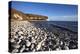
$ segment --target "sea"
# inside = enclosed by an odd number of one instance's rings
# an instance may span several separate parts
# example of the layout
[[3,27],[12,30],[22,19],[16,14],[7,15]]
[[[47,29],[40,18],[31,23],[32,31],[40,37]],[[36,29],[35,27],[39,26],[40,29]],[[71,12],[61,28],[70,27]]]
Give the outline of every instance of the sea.
[[72,31],[77,32],[78,32],[78,22],[76,21],[49,21],[49,24],[51,24],[65,28],[66,28]]

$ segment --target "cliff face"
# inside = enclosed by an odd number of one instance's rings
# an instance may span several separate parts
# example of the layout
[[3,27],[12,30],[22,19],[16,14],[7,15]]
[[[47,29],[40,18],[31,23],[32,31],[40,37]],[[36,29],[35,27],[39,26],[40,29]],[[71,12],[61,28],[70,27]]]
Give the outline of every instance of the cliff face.
[[25,14],[15,9],[11,9],[11,19],[14,20],[24,20],[22,19],[26,17]]
[[49,18],[46,16],[39,15],[31,14],[26,14],[22,12],[15,9],[11,9],[11,20],[30,20],[28,21],[33,20],[45,20]]

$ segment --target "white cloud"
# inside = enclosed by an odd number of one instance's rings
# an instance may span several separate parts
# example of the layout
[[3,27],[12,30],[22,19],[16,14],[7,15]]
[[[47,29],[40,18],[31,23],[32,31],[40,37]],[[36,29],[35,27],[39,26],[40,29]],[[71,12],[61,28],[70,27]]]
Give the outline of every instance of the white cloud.
[[72,16],[52,16],[48,18],[49,22],[50,20],[53,21],[78,21],[78,16],[76,15]]

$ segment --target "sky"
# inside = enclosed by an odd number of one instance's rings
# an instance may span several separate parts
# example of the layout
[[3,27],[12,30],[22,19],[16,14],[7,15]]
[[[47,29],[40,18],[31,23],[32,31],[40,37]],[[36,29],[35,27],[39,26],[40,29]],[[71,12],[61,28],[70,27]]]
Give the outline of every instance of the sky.
[[48,3],[42,3],[28,2],[22,2],[16,1],[12,1],[11,6],[11,7],[24,13],[34,14],[41,15],[48,16],[48,21],[78,21],[78,6],[76,5],[70,5],[62,4],[58,4],[52,3],[54,4]]

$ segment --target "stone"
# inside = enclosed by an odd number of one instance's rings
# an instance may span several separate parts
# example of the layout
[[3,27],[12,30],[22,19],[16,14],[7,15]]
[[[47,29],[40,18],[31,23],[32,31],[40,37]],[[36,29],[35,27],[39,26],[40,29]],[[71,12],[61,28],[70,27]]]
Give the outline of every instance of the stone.
[[11,52],[13,53],[17,53],[18,51],[18,49],[15,49]]
[[26,42],[27,42],[26,45],[28,48],[31,44],[31,41],[30,43],[27,39]]
[[11,42],[15,42],[15,40],[13,38],[9,41]]

